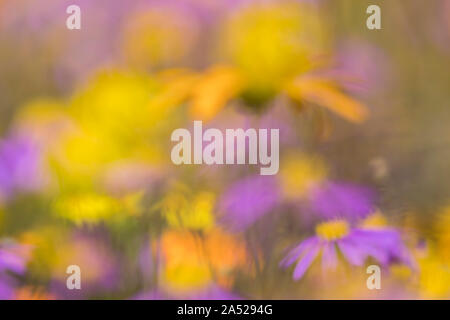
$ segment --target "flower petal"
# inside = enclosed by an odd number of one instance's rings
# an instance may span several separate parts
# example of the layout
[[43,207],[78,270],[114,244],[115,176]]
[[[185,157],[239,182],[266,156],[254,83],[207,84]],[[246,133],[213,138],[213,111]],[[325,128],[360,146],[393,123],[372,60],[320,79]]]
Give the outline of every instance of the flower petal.
[[324,245],[322,252],[322,266],[325,270],[327,268],[331,269],[335,269],[337,265],[337,257],[336,253],[335,244],[334,242],[329,242]]
[[386,229],[379,230],[370,230],[358,229],[354,230],[353,236],[358,238],[362,244],[370,245],[372,248],[369,254],[376,258],[380,263],[387,264],[394,260],[401,262],[415,269],[415,263],[409,252],[403,244],[399,233],[395,229]]
[[230,67],[224,66],[217,66],[206,71],[195,87],[192,94],[193,98],[192,99],[191,112],[195,119],[209,120],[215,116],[226,104],[231,98],[238,94],[242,86],[242,79],[238,71]]
[[361,123],[368,117],[368,109],[361,103],[341,92],[324,79],[304,78],[294,80],[287,88],[287,94],[296,100],[305,100],[325,107],[352,122]]
[[361,266],[364,262],[365,259],[367,255],[354,243],[350,240],[349,241],[349,237],[347,237],[338,241],[337,242],[338,246],[341,251],[346,259],[352,264],[354,265]]
[[280,266],[285,268],[290,266],[291,265],[297,260],[299,259],[302,254],[306,251],[310,249],[311,246],[315,245],[318,241],[319,240],[315,237],[311,237],[303,241],[297,246],[291,250],[289,252],[284,259],[280,262]]
[[317,256],[319,252],[321,247],[320,243],[316,242],[312,246],[305,254],[302,258],[298,263],[294,271],[294,272],[293,276],[294,280],[299,280],[304,274]]

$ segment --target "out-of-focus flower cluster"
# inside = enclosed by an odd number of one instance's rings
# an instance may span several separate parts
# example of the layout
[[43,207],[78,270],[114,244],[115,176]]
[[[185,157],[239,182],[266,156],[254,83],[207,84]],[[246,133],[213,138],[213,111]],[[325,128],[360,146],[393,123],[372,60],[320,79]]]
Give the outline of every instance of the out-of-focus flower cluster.
[[[178,0],[15,1],[0,1],[0,68],[4,81],[0,85],[3,133],[0,144],[0,299],[92,299],[111,298],[134,299],[344,298],[450,298],[450,206],[439,198],[441,205],[428,207],[400,200],[418,195],[405,186],[413,173],[404,168],[414,165],[403,149],[413,148],[394,141],[384,149],[379,145],[386,131],[413,128],[419,124],[385,119],[399,117],[407,100],[401,95],[418,89],[400,82],[409,66],[394,67],[396,57],[388,55],[387,49],[363,38],[369,34],[333,28],[333,24],[344,24],[338,10],[340,1]],[[206,126],[218,128],[275,128],[280,130],[280,172],[273,176],[260,176],[254,165],[174,166],[170,159],[172,130],[192,126],[192,120],[203,120]],[[65,26],[65,8],[75,1],[82,9],[82,30],[70,31]],[[366,286],[366,266],[373,264],[381,266],[383,289],[371,291]],[[66,289],[67,269],[71,264],[81,267],[82,290]],[[448,50],[437,44],[427,51],[437,59],[448,59]],[[427,189],[428,179],[418,180]],[[423,218],[432,210],[431,219]]]

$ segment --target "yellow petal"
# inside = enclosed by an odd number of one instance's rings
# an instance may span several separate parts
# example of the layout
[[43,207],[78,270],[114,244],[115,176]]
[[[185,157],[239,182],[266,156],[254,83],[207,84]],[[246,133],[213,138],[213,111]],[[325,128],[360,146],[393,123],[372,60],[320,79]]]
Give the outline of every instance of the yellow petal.
[[169,69],[158,74],[157,78],[164,84],[160,94],[155,97],[152,103],[154,105],[161,110],[168,109],[179,106],[179,105],[187,100],[196,84],[199,78],[199,75],[186,69]]
[[295,100],[311,102],[327,108],[344,118],[355,123],[360,123],[366,120],[368,113],[367,108],[361,103],[338,90],[338,89],[325,80],[317,79],[297,79],[287,85],[286,91],[289,96]]
[[244,84],[239,73],[233,68],[222,66],[216,66],[206,71],[198,82],[193,91],[192,96],[191,115],[197,120],[208,120],[214,117],[225,105],[230,99],[238,94]]

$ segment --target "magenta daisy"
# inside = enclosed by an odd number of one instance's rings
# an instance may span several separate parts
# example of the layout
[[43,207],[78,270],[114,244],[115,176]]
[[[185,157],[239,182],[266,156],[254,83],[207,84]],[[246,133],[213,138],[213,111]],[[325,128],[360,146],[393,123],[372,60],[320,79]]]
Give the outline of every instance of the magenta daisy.
[[9,299],[13,297],[14,289],[17,285],[17,279],[13,275],[21,276],[25,274],[26,270],[26,265],[30,254],[31,248],[28,246],[7,242],[2,242],[4,243],[0,243],[0,299]]
[[7,139],[0,141],[0,198],[7,198],[12,195],[15,191],[22,190],[32,191],[38,189],[42,183],[42,174],[40,171],[40,153],[36,145],[32,143],[31,139],[13,136]]
[[412,266],[412,261],[406,248],[402,243],[400,235],[396,230],[387,228],[386,229],[368,230],[357,228],[351,228],[348,222],[342,219],[337,219],[318,224],[316,227],[316,235],[309,238],[303,241],[296,247],[291,250],[281,263],[281,266],[288,267],[297,262],[293,276],[295,280],[302,278],[305,273],[318,256],[321,254],[322,258],[322,266],[325,268],[335,268],[338,261],[338,252],[342,253],[343,258],[352,265],[357,266],[363,265],[367,258],[372,257],[379,263],[384,266],[392,262],[399,262]]

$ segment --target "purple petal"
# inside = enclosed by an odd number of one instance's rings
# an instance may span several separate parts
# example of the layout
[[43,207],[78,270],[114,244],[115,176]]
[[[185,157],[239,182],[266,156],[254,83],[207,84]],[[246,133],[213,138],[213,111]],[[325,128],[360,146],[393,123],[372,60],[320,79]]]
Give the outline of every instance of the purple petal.
[[329,242],[324,245],[322,252],[322,266],[325,270],[325,268],[335,269],[337,265],[337,257],[336,253],[335,244],[334,242]]
[[21,274],[25,272],[25,260],[20,256],[11,252],[6,251],[2,249],[0,249],[0,272],[2,272],[6,270],[12,271],[18,274]]
[[299,259],[302,254],[312,246],[316,245],[318,241],[318,237],[312,237],[303,241],[297,246],[291,250],[289,252],[285,258],[280,262],[280,266],[285,268],[290,266],[291,265],[297,260]]
[[299,280],[304,274],[317,256],[319,252],[321,247],[320,243],[317,242],[312,246],[310,248],[305,254],[301,260],[300,260],[295,268],[293,276],[294,280]]
[[40,158],[39,151],[36,145],[33,144],[30,139],[23,137],[12,137],[0,142],[0,195],[2,194],[7,197],[17,190],[34,190],[40,186],[42,177],[41,173],[39,172]]
[[369,214],[374,211],[374,204],[375,196],[372,190],[368,188],[346,183],[329,182],[316,187],[311,194],[311,210],[322,218],[327,219],[345,218],[346,219],[352,221],[366,217]]
[[341,251],[346,259],[352,264],[354,265],[361,266],[364,262],[366,255],[365,253],[361,251],[357,244],[353,243],[348,237],[337,241],[338,246]]
[[[370,254],[381,263],[387,264],[393,261],[398,261],[407,265],[415,269],[415,264],[409,252],[402,242],[399,232],[393,229],[372,230],[356,229],[354,232],[354,236],[358,238],[362,243],[373,248],[373,252]],[[383,251],[383,255],[376,256],[376,250]]]
[[376,259],[376,260],[382,264],[387,264],[389,261],[389,250],[385,250],[387,249],[375,241],[368,239],[367,239],[356,234],[355,234],[351,236],[353,243],[357,243],[357,245],[361,251],[365,252],[367,256],[371,256]]
[[239,181],[231,186],[219,200],[219,211],[223,213],[223,218],[222,222],[236,231],[242,231],[251,225],[264,215],[268,213],[276,207],[280,200],[280,192],[275,178],[271,176],[252,176]]
[[363,264],[366,258],[370,256],[377,260],[381,265],[387,265],[395,260],[406,264],[409,266],[414,268],[414,264],[413,260],[405,246],[403,244],[399,233],[395,230],[391,229],[375,230],[355,229],[345,238],[338,241],[338,245],[344,256],[351,264],[359,266]]

